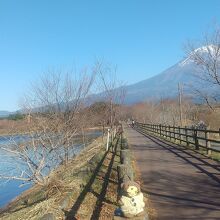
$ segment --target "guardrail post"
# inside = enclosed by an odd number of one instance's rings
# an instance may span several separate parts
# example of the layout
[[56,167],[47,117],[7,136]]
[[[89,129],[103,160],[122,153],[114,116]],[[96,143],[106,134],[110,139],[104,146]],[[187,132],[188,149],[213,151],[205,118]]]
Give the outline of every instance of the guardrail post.
[[160,123],[159,128],[160,132],[159,130],[160,133],[160,137],[161,135],[161,124]]
[[207,154],[209,157],[211,154],[211,148],[210,150],[211,146],[210,141],[208,139],[210,138],[210,134],[208,130],[211,128],[208,126],[205,131],[206,146]]

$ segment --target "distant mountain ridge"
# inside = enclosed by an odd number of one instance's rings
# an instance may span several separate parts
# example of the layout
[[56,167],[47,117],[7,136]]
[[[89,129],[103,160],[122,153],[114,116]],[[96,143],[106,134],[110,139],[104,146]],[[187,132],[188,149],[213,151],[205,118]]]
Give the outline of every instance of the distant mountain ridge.
[[12,112],[6,111],[1,110],[0,113],[0,118],[8,117],[11,113],[12,115]]
[[[185,95],[190,96],[193,92],[193,87],[210,94],[217,93],[219,94],[219,86],[211,84],[208,82],[199,80],[198,75],[201,71],[195,63],[188,57],[182,60],[176,64],[167,69],[161,73],[148,79],[139,82],[131,85],[125,86],[124,88],[126,91],[125,104],[133,104],[139,102],[164,98],[175,98],[178,94],[178,83],[181,83],[183,86]],[[202,47],[197,49],[205,55],[207,51]]]
[[[157,100],[169,98],[173,98],[177,97],[178,93],[178,83],[181,83],[183,87],[184,95],[188,96],[192,95],[193,87],[210,94],[216,93],[220,96],[219,87],[217,84],[216,86],[205,81],[200,81],[196,75],[200,73],[197,65],[191,60],[189,56],[159,74],[154,76],[150,78],[131,85],[121,87],[116,89],[116,91],[121,89],[125,90],[125,97],[124,104],[134,104],[140,102],[152,100]],[[91,104],[98,101],[105,101],[106,92],[102,92],[104,93],[90,95],[87,99],[87,105]],[[0,111],[0,117],[6,117],[14,113],[6,111]],[[196,48],[196,51],[200,51],[205,56],[207,52],[207,47]],[[210,48],[208,45],[208,50],[213,50],[214,45],[210,45]]]
[[130,104],[146,100],[156,99],[163,98],[172,98],[177,96],[178,90],[178,83],[180,83],[186,85],[193,83],[196,79],[193,73],[195,72],[195,66],[191,64],[187,65],[183,67],[178,63],[159,74],[153,77],[125,87],[126,93],[126,104]]
[[[152,77],[148,79],[130,85],[124,86],[114,90],[118,91],[122,89],[125,90],[125,98],[124,103],[129,105],[130,104],[134,104],[139,102],[164,99],[169,98],[176,98],[178,95],[178,84],[180,83],[183,88],[183,95],[194,98],[192,99],[197,102],[203,102],[198,95],[195,99],[194,92],[195,88],[208,94],[219,94],[220,98],[219,90],[219,86],[208,83],[210,82],[200,80],[197,74],[200,74],[200,69],[192,60],[189,56],[159,74]],[[94,94],[89,97],[90,103],[93,103],[97,101],[105,101],[106,92],[98,94]],[[195,50],[201,52],[205,56],[207,52],[206,47],[202,47]],[[213,46],[209,47],[211,51]]]

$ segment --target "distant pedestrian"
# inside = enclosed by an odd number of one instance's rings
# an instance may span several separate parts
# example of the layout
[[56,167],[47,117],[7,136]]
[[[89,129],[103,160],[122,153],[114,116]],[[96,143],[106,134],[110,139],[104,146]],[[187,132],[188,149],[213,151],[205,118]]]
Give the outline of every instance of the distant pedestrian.
[[132,127],[134,127],[135,122],[136,121],[132,120]]

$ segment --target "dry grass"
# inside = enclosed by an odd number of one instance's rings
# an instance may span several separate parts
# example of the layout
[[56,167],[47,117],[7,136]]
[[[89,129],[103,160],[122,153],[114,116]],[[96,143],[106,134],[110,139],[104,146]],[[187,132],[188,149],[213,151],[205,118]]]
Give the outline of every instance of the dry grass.
[[1,119],[3,120],[0,120],[0,135],[6,135],[11,134],[24,133],[28,132],[28,126],[27,121],[26,119],[14,121],[14,120]]
[[[73,206],[85,188],[98,164],[104,156],[104,149],[102,143],[102,138],[100,137],[84,150],[65,167],[61,166],[49,176],[50,180],[48,186],[43,188],[38,186],[36,186],[25,192],[9,205],[7,209],[0,215],[0,219],[7,220],[19,220],[23,219],[34,220],[40,219],[44,215],[48,213],[53,213],[56,217],[56,219],[65,219]],[[117,204],[117,173],[116,169],[118,162],[118,158],[115,158],[110,174],[109,180],[105,179],[113,153],[109,152],[100,168],[90,189],[83,200],[75,216],[76,219],[81,219],[85,220],[90,218],[92,214],[97,208],[98,201],[102,198],[103,187],[108,180],[109,182],[101,206],[99,219],[111,219]]]
[[119,157],[115,155],[115,157],[113,152],[109,152],[106,156],[94,182],[77,212],[76,217],[78,219],[100,219],[105,220],[113,218],[114,211],[118,205],[117,202],[118,179],[117,172],[117,166],[119,163]]
[[[39,186],[35,186],[29,190],[25,192],[20,196],[13,201],[1,215],[0,213],[0,219],[8,220],[21,219],[38,219],[44,214],[49,212],[56,213],[61,219],[64,214],[62,210],[59,207],[60,202],[64,199],[69,192],[72,192],[72,197],[77,196],[82,189],[81,189],[86,183],[88,179],[91,174],[93,167],[96,163],[95,160],[91,166],[87,164],[93,160],[94,156],[102,151],[102,143],[101,138],[99,138],[91,144],[88,148],[83,150],[78,156],[69,163],[67,167],[61,166],[49,176],[50,180],[48,186],[43,188]],[[83,168],[88,166],[88,170]],[[53,211],[56,210],[56,212]]]

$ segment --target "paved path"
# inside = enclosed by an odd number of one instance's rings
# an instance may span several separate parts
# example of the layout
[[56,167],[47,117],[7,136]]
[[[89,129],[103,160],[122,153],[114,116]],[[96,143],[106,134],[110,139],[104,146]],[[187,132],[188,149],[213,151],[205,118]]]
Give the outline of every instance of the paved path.
[[138,168],[141,173],[142,182],[142,191],[149,195],[150,201],[157,213],[157,219],[160,220],[178,220],[182,219],[199,220],[220,220],[220,165],[217,163],[205,157],[190,150],[176,146],[170,143],[148,135],[144,136],[133,129],[125,126],[125,134],[128,139],[128,142],[131,146],[136,159]]

